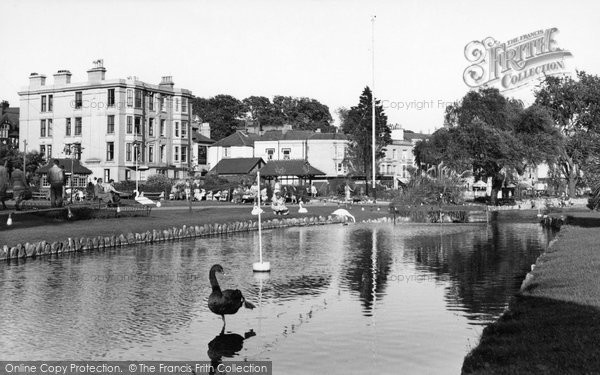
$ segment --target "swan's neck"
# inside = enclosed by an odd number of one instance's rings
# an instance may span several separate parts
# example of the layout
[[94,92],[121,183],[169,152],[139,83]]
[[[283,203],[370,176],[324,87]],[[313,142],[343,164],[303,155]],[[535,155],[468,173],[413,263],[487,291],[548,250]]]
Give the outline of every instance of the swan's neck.
[[213,291],[220,291],[220,287],[217,279],[215,273],[215,271],[211,270],[209,274],[209,278],[211,286]]

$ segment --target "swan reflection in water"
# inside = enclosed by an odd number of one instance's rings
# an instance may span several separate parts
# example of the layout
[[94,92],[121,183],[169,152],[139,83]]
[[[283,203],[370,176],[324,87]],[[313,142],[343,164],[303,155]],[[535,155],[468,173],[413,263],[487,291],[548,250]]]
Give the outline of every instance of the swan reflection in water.
[[219,374],[218,366],[222,361],[222,357],[232,358],[242,350],[244,340],[257,335],[252,328],[242,336],[234,333],[225,333],[225,328],[224,326],[219,335],[216,336],[213,340],[208,343],[208,349],[207,353],[211,361],[211,369],[210,374]]

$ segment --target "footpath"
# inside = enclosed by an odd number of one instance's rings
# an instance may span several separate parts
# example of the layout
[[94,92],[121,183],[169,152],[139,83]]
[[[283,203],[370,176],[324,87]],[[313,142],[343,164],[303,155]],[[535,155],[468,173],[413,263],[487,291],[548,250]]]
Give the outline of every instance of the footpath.
[[479,345],[464,360],[462,374],[600,374],[600,212],[589,212],[565,213],[567,225],[563,226],[557,237],[546,252],[540,256],[518,295],[510,303],[508,309],[498,321],[484,329]]

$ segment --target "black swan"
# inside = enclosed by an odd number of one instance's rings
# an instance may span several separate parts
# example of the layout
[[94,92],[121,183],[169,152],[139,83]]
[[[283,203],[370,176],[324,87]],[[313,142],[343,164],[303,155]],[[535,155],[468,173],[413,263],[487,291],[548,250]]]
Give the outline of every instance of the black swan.
[[236,289],[236,290],[229,289],[222,291],[219,285],[215,274],[218,272],[223,273],[223,269],[221,265],[217,264],[211,267],[209,274],[209,278],[212,289],[212,292],[208,299],[208,308],[214,313],[221,316],[225,326],[225,321],[224,314],[235,314],[243,306],[250,309],[256,308],[253,304],[245,300],[240,290]]

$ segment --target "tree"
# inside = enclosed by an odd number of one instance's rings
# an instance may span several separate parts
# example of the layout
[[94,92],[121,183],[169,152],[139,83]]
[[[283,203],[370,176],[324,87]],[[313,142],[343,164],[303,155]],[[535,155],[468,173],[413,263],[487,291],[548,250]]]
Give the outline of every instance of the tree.
[[211,129],[211,138],[217,140],[224,138],[234,133],[242,124],[241,118],[244,116],[244,107],[243,103],[234,97],[229,95],[218,95],[208,99],[202,98],[196,98],[192,101],[194,114],[200,117],[202,121],[210,123]]
[[[350,167],[351,172],[364,175],[366,179],[377,171],[372,171],[372,94],[369,87],[365,87],[359,99],[358,105],[352,107],[347,111],[340,109],[341,127],[342,131],[349,137],[349,142],[346,160]],[[375,119],[376,124],[375,129],[376,137],[375,156],[376,160],[381,159],[384,155],[384,147],[391,143],[391,131],[387,123],[387,117],[379,100],[376,100],[375,111]]]
[[436,165],[442,162],[448,167],[460,173],[466,169],[471,169],[476,177],[485,179],[492,178],[492,203],[494,203],[499,190],[503,184],[507,173],[516,173],[521,174],[528,165],[537,165],[544,161],[553,162],[561,137],[554,128],[549,114],[543,108],[536,106],[524,109],[521,102],[504,98],[497,89],[485,88],[478,91],[471,91],[459,102],[447,107],[445,116],[446,126],[433,134],[430,140],[421,142],[415,147],[414,151],[418,164]]
[[264,125],[283,125],[276,111],[274,106],[268,98],[263,96],[251,96],[242,100],[249,119],[259,124],[260,131]]
[[[561,145],[558,152],[557,166],[567,183],[569,195],[574,196],[576,187],[586,173],[591,178],[595,173],[593,169],[600,154],[598,147],[600,138],[600,77],[593,75],[589,75],[582,71],[578,71],[576,80],[570,77],[547,76],[535,93],[535,103],[546,108],[549,112],[557,128],[563,136]],[[588,169],[587,173],[584,169]]]
[[314,131],[318,129],[323,132],[330,132],[335,130],[331,124],[333,120],[331,115],[327,106],[314,99],[304,97],[298,98],[278,95],[273,98],[273,107],[275,115],[273,121],[277,124],[290,124],[294,129],[303,130]]
[[[8,161],[12,169],[23,169],[23,153],[16,148],[9,145],[0,145],[0,165],[3,165],[5,161]],[[39,167],[45,164],[45,159],[43,155],[36,151],[26,153],[26,172],[31,173],[35,172]]]

